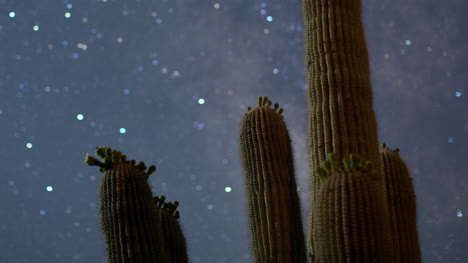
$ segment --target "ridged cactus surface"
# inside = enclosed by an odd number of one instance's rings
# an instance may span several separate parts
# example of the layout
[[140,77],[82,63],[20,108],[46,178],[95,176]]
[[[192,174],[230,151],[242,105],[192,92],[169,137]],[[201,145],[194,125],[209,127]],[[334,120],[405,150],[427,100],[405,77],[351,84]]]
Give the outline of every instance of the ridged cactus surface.
[[331,153],[328,160],[323,162],[317,173],[319,177],[319,186],[313,213],[314,217],[312,234],[315,244],[315,253],[312,262],[335,263],[355,262],[366,263],[396,263],[393,253],[393,246],[390,229],[388,212],[385,201],[380,176],[372,167],[369,162],[352,155],[342,160],[344,164],[338,163]]
[[379,169],[377,125],[373,109],[373,95],[370,81],[369,66],[369,61],[361,17],[361,0],[303,0],[305,35],[305,59],[308,87],[309,85],[307,97],[309,108],[309,134],[310,156],[313,168],[318,167],[327,157],[328,153],[335,153],[338,159],[346,157],[350,154],[357,154],[369,160]]
[[157,197],[153,201],[153,195],[147,180],[150,174],[157,170],[154,165],[147,168],[143,162],[130,161],[120,152],[107,147],[98,147],[95,154],[102,158],[103,162],[87,154],[85,161],[88,165],[99,166],[104,175],[101,182],[100,191],[100,217],[102,230],[106,238],[108,263],[183,263],[188,262],[185,241],[177,220],[179,216],[176,210],[178,203],[168,203]]
[[156,206],[161,223],[162,231],[163,232],[164,248],[169,262],[180,263],[187,263],[188,259],[186,241],[178,219],[179,219],[179,211],[177,211],[178,202],[176,200],[174,203],[170,202],[165,202],[165,196],[154,196],[154,202]]
[[[303,0],[305,65],[308,85],[307,94],[307,99],[309,111],[308,118],[308,140],[310,164],[312,172],[327,158],[328,153],[334,153],[339,160],[352,154],[358,155],[374,164],[376,170],[380,172],[380,164],[377,133],[377,124],[373,108],[373,95],[370,81],[369,66],[369,61],[361,17],[361,0]],[[311,214],[314,210],[315,200],[319,185],[317,175],[311,174]],[[314,242],[309,231],[308,242],[309,250],[312,257],[315,249]],[[312,223],[314,215],[309,214],[309,228],[313,227]]]
[[303,232],[299,201],[294,173],[293,157],[288,132],[278,104],[271,107],[272,102],[266,98],[259,98],[259,105],[247,112],[243,119],[240,139],[242,160],[247,187],[250,223],[250,231],[252,239],[254,262],[261,263],[286,263],[290,262],[295,263],[306,262],[305,240]]
[[[260,98],[257,107],[249,108],[242,121],[240,140],[241,155],[248,195],[249,224],[254,262],[259,263],[306,263],[307,254],[313,263],[420,263],[421,259],[416,226],[416,203],[413,185],[407,168],[397,152],[384,147],[379,151],[369,70],[369,61],[362,22],[360,0],[303,0],[304,22],[305,61],[308,87],[307,94],[308,110],[308,147],[311,170],[311,203],[308,234],[308,253],[306,252],[290,137],[278,103],[274,105],[266,97]],[[178,221],[177,203],[167,203],[163,197],[153,197],[146,178],[157,168],[150,166],[147,172],[145,164],[127,160],[121,153],[106,147],[98,147],[96,154],[103,158],[103,162],[87,155],[86,164],[99,166],[104,175],[100,191],[102,228],[106,238],[109,263],[188,263],[185,239]]]
[[397,262],[404,263],[417,263],[421,262],[421,256],[418,237],[416,211],[416,198],[413,184],[407,167],[404,161],[400,157],[398,149],[394,150],[389,149],[384,143],[381,149],[381,157],[384,180],[384,184],[389,210],[395,250],[395,254],[397,257]]

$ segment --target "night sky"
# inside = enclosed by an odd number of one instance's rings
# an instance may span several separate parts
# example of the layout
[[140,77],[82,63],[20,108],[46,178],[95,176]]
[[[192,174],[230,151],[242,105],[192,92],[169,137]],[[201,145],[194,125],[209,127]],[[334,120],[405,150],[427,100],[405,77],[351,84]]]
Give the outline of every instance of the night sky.
[[[157,165],[158,171],[149,178],[154,193],[180,202],[181,221],[187,238],[191,262],[253,262],[250,256],[246,199],[239,150],[240,121],[248,106],[255,105],[259,96],[267,96],[282,106],[293,142],[296,172],[305,221],[309,210],[309,169],[306,145],[307,138],[302,13],[300,0],[247,1],[147,0],[98,0],[64,1],[0,0],[0,255],[2,263],[32,262],[39,263],[75,262],[106,263],[104,238],[100,230],[98,192],[101,175],[96,167],[88,167],[83,161],[86,153],[93,153],[96,146],[104,145],[118,149],[134,159]],[[368,0],[363,3],[364,21],[369,50],[375,109],[379,125],[380,141],[399,148],[414,178],[418,205],[418,223],[424,262],[468,262],[468,224],[468,85],[468,1],[462,0]]]

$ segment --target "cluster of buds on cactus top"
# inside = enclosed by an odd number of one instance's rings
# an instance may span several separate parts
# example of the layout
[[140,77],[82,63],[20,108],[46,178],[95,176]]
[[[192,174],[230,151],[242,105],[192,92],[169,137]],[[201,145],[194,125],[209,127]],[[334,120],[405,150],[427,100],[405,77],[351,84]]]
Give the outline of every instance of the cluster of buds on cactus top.
[[156,165],[151,165],[146,172],[147,167],[144,162],[141,161],[137,163],[135,160],[127,160],[127,156],[121,153],[120,151],[114,150],[108,147],[101,146],[96,148],[96,155],[102,158],[103,162],[100,161],[96,158],[88,154],[85,157],[85,163],[91,166],[98,166],[100,171],[101,172],[105,172],[112,169],[114,165],[123,164],[130,164],[133,166],[146,173],[147,177],[156,171]]
[[188,257],[185,238],[178,220],[180,216],[177,207],[179,202],[165,202],[165,196],[154,196],[148,183],[148,177],[157,169],[154,165],[147,167],[144,162],[137,162],[133,160],[127,160],[126,156],[119,151],[104,146],[96,148],[96,155],[101,157],[103,161],[89,155],[85,156],[85,163],[92,166],[97,166],[104,175],[101,182],[100,191],[100,216],[101,226],[106,238],[108,259],[109,263],[135,262],[140,263],[154,262],[175,263],[183,263],[188,262]]
[[[421,263],[416,220],[416,196],[408,169],[397,150],[391,150],[385,145],[379,147],[369,70],[369,62],[361,16],[361,0],[303,0],[305,65],[308,87],[306,97],[308,104],[308,148],[310,168],[310,186],[311,192],[307,233],[303,231],[291,141],[280,104],[274,104],[266,97],[259,97],[257,106],[249,107],[242,120],[240,134],[240,150],[247,195],[252,254],[255,263],[390,263]],[[109,263],[184,263],[188,261],[185,239],[179,223],[178,202],[166,202],[164,196],[154,198],[147,180],[149,175],[156,170],[155,166],[147,167],[143,162],[129,161],[121,152],[105,147],[98,147],[96,153],[103,161],[87,155],[86,164],[98,166],[104,174],[100,187],[101,223],[106,238]]]

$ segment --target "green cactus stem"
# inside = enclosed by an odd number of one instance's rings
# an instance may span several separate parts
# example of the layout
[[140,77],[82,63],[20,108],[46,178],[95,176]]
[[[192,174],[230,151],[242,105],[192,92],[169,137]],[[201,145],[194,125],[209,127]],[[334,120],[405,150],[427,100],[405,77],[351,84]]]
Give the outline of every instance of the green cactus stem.
[[147,172],[144,163],[135,164],[135,160],[127,161],[125,156],[120,152],[107,147],[98,147],[95,153],[103,159],[103,163],[88,154],[84,161],[89,165],[94,165],[100,167],[100,171],[104,172],[100,188],[100,217],[102,228],[106,239],[108,259],[108,263],[144,263],[167,262],[162,237],[161,220],[154,206],[151,189],[147,181],[148,177],[156,168],[152,165]]
[[257,107],[249,108],[243,119],[240,138],[242,160],[247,187],[250,221],[250,232],[252,239],[253,255],[256,263],[295,263],[306,262],[305,240],[303,234],[299,200],[294,172],[293,157],[289,136],[282,114],[282,110],[277,103],[272,108],[272,102],[266,97],[260,97]]
[[[361,0],[303,0],[305,62],[308,87],[307,94],[307,99],[309,111],[308,118],[308,146],[311,170],[314,171],[327,157],[328,153],[335,153],[338,160],[353,153],[363,157],[375,165],[375,169],[380,172],[380,166],[377,131],[377,124],[373,108],[373,98],[369,70],[369,61],[361,17]],[[313,173],[311,177],[311,211],[314,211],[315,197],[318,192],[319,178]],[[313,255],[314,247],[312,237],[309,232],[308,241],[309,250]],[[311,231],[313,214],[309,214],[309,227]]]
[[305,48],[305,59],[308,85],[309,121],[309,142],[313,167],[318,167],[320,163],[326,159],[328,153],[334,152],[339,160],[352,153],[357,154],[369,160],[379,168],[377,129],[377,125],[373,109],[373,98],[369,70],[369,61],[361,17],[361,5],[360,0],[304,0]]
[[372,167],[371,163],[355,155],[351,155],[343,159],[342,164],[337,164],[335,156],[331,153],[328,160],[324,161],[321,166],[317,168],[317,173],[321,175],[322,180],[320,181],[313,213],[313,230],[312,234],[315,244],[314,256],[312,262],[340,263],[349,262],[372,263],[392,263],[397,262],[393,256],[393,246],[389,224],[389,218],[381,183],[380,174]]
[[161,222],[162,228],[165,251],[167,256],[168,262],[175,263],[188,263],[188,258],[186,242],[184,235],[178,220],[180,216],[179,212],[177,208],[179,204],[177,201],[173,202],[165,202],[165,196],[155,196],[153,199]]
[[417,263],[421,262],[421,256],[417,228],[416,201],[414,186],[407,167],[405,163],[401,158],[399,154],[399,149],[391,150],[384,143],[381,148],[380,153],[384,182],[384,187],[388,204],[395,250],[396,262],[405,263]]

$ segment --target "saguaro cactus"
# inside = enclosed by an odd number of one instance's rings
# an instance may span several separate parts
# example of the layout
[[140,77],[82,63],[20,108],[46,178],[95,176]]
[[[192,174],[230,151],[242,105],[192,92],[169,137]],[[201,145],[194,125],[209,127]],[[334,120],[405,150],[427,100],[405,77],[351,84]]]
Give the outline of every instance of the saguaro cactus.
[[[368,57],[361,18],[361,0],[303,0],[305,43],[305,61],[308,85],[307,98],[309,110],[308,127],[308,147],[310,156],[311,176],[311,206],[309,218],[308,253],[313,263],[382,263],[400,262],[417,263],[421,260],[416,227],[416,203],[413,186],[406,166],[396,151],[383,147],[379,152],[369,73]],[[305,245],[290,140],[286,126],[278,104],[273,105],[265,96],[254,109],[249,108],[242,121],[240,143],[248,196],[251,234],[255,263],[294,263],[306,261]],[[104,147],[99,147],[96,154],[104,158],[104,163],[88,155],[85,163],[99,166],[101,171],[105,173],[101,186],[101,219],[106,239],[110,263],[135,262],[139,263],[160,262],[187,262],[185,240],[177,220],[176,203],[166,203],[161,196],[154,199],[146,179],[156,169],[153,165],[147,172],[145,164],[127,160],[120,152]]]
[[[178,214],[175,204],[165,202],[160,198],[154,203],[151,189],[147,181],[149,175],[157,169],[154,165],[147,168],[143,161],[137,164],[135,160],[128,161],[122,153],[107,147],[98,147],[95,154],[102,158],[103,162],[87,154],[85,164],[100,166],[100,171],[104,173],[100,188],[100,217],[102,229],[106,237],[108,259],[108,263],[159,263],[186,262],[185,240],[177,223]],[[169,231],[174,231],[175,239],[167,239]],[[173,247],[177,247],[179,256],[174,258]],[[171,248],[171,251],[166,251],[165,248]]]
[[[308,250],[312,262],[328,263],[361,262],[419,262],[419,247],[417,239],[414,196],[409,198],[414,191],[406,176],[398,183],[393,182],[401,173],[402,165],[388,160],[392,155],[386,152],[380,157],[377,136],[377,125],[373,109],[372,89],[370,83],[368,56],[361,19],[361,0],[303,0],[305,43],[305,61],[308,85],[307,98],[309,110],[308,127],[308,143],[311,171],[311,206],[309,220]],[[262,157],[270,155],[289,161],[290,155],[279,153],[275,145],[281,144],[282,139],[274,122],[259,121],[261,117],[268,120],[267,114],[259,110],[265,106],[266,100],[261,100],[259,106],[244,116],[241,134],[241,145],[249,195],[249,211],[276,211],[275,203],[262,200],[262,207],[255,198],[259,190],[251,186],[271,179],[264,175],[263,169],[267,169],[276,161]],[[279,249],[269,249],[270,258],[261,257],[263,247],[267,242],[264,236],[273,232],[264,226],[277,226],[279,220],[273,217],[255,217],[256,213],[250,212],[254,254],[257,262],[266,263],[277,257]],[[411,223],[403,224],[394,218],[404,218],[406,212],[401,209],[402,203],[409,209]],[[274,171],[293,178],[293,172],[277,166]],[[404,230],[412,233],[400,237],[393,232]],[[280,188],[289,189],[289,184],[283,184]],[[415,256],[408,255],[408,250],[412,250]],[[406,248],[404,253],[401,247],[402,242]],[[291,194],[296,195],[295,190],[288,190]]]
[[[371,161],[379,172],[379,156],[377,136],[377,125],[373,109],[372,90],[370,82],[368,57],[361,17],[361,0],[303,0],[304,20],[304,42],[306,73],[308,85],[307,100],[309,107],[309,137],[310,161],[313,169],[319,166],[327,157],[328,153],[334,153],[339,160],[353,153]],[[316,180],[314,176],[313,181],[314,188]]]
[[165,202],[165,196],[157,196],[153,198],[157,208],[158,215],[160,218],[163,235],[164,250],[169,262],[180,263],[187,263],[188,259],[186,243],[184,235],[180,225],[178,221],[179,215],[179,211],[176,210],[179,204],[177,201],[173,202]]
[[[305,44],[305,61],[308,87],[307,98],[309,109],[308,130],[310,165],[313,171],[325,160],[329,153],[335,153],[336,158],[340,160],[350,154],[356,154],[369,161],[375,166],[376,171],[380,172],[380,163],[377,136],[377,125],[373,110],[372,91],[370,83],[368,56],[361,19],[361,0],[303,0]],[[319,191],[319,184],[317,175],[313,172],[311,177],[311,193],[312,205],[309,217],[309,235],[308,242],[311,255],[315,253],[316,245],[312,235],[314,215],[313,214],[316,196]]]
[[399,149],[392,150],[383,144],[381,150],[381,159],[384,177],[384,187],[388,204],[395,251],[396,261],[402,263],[416,263],[421,262],[421,258],[416,221],[416,198],[413,184],[406,165],[399,155]]
[[294,173],[293,156],[287,129],[281,114],[282,110],[277,103],[271,108],[272,102],[265,97],[259,99],[258,106],[250,110],[243,118],[240,138],[242,159],[245,173],[249,203],[250,231],[252,239],[255,262],[301,263],[306,261],[306,255],[299,201]]

